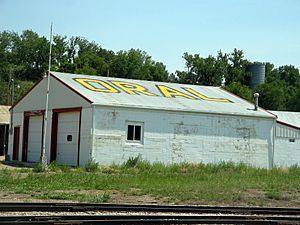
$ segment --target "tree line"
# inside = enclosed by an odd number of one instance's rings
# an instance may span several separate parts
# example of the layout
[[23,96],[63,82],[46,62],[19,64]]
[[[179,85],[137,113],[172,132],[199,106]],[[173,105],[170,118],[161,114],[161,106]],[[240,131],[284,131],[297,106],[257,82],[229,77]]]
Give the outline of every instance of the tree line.
[[[114,52],[104,48],[97,43],[88,40],[82,37],[68,37],[56,34],[53,38],[52,59],[51,70],[56,71],[72,73],[104,76],[155,81],[184,83],[185,84],[221,86],[225,89],[249,101],[253,101],[253,93],[260,92],[260,106],[272,110],[300,111],[300,76],[299,69],[292,65],[287,65],[276,68],[270,63],[265,63],[266,71],[266,82],[251,89],[249,83],[251,74],[247,70],[248,66],[254,63],[246,59],[242,50],[234,49],[232,53],[224,53],[220,51],[214,56],[203,57],[199,54],[194,54],[184,53],[183,58],[185,62],[186,69],[182,71],[177,71],[173,73],[169,73],[165,65],[161,62],[155,62],[150,55],[143,51],[138,49],[131,49],[127,51],[123,51]],[[7,31],[0,32],[0,104],[9,104],[16,101],[33,86],[33,84],[44,76],[48,69],[49,41],[45,38],[30,30],[26,30],[19,34],[15,32]],[[13,84],[16,88],[18,83],[20,88],[15,90],[13,100],[10,91]],[[10,82],[13,77],[14,82]]]

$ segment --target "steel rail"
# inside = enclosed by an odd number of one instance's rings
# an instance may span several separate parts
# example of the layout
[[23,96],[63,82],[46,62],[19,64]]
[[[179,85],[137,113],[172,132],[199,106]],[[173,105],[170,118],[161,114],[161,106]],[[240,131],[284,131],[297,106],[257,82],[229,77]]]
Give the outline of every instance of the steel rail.
[[242,220],[226,220],[228,219],[220,220],[211,219],[187,220],[189,219],[181,220],[161,220],[157,219],[157,220],[105,220],[99,220],[93,221],[89,220],[77,221],[45,221],[41,222],[39,221],[35,222],[29,221],[21,222],[10,222],[0,223],[3,225],[15,225],[19,224],[42,225],[75,225],[73,224],[80,225],[86,225],[84,224],[92,225],[96,224],[115,225],[132,225],[153,224],[151,225],[176,224],[241,224],[264,225],[293,224],[295,223],[289,223],[288,221],[280,223],[276,221],[268,221],[260,220],[262,221]]
[[300,224],[300,217],[287,217],[271,216],[267,217],[263,216],[251,216],[233,215],[225,216],[227,215],[219,216],[221,215],[199,216],[189,216],[167,215],[103,215],[99,216],[26,216],[4,217],[0,217],[0,224],[45,224],[184,224],[213,224],[281,224]]
[[8,212],[31,211],[49,211],[64,212],[68,211],[71,212],[94,211],[115,211],[138,212],[163,212],[186,213],[213,213],[236,214],[246,214],[277,215],[300,215],[300,208],[288,208],[278,207],[274,208],[264,207],[249,207],[217,206],[197,206],[175,205],[147,205],[125,204],[96,204],[74,203],[0,203],[0,212]]
[[253,216],[245,215],[183,215],[185,216],[179,215],[146,215],[141,215],[71,215],[63,216],[65,215],[55,216],[0,216],[0,221],[15,221],[13,220],[21,221],[31,221],[54,220],[85,220],[83,219],[90,220],[113,220],[120,219],[124,220],[133,219],[145,220],[150,219],[189,219],[237,219],[244,220],[249,219],[254,221],[259,219],[270,220],[282,221],[289,220],[296,221],[300,222],[300,217],[273,216],[265,216],[257,215]]

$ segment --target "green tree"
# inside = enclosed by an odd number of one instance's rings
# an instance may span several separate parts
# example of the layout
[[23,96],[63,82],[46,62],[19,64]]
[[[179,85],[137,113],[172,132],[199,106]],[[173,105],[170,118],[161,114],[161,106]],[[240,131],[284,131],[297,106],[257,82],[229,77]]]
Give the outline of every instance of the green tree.
[[[299,70],[292,65],[288,65],[282,66],[278,68],[274,68],[274,65],[270,63],[266,63],[266,83],[265,87],[260,87],[258,91],[263,91],[263,100],[261,101],[265,101],[272,100],[268,103],[264,103],[268,108],[266,109],[282,110],[295,111],[299,110],[298,103],[300,100],[298,93],[299,88],[300,84],[300,79]],[[276,98],[280,98],[278,102],[276,102]],[[278,89],[278,93],[276,93],[276,89]],[[259,90],[262,88],[264,90]]]
[[[53,36],[52,65],[51,70],[64,72],[90,74],[95,75],[120,77],[132,79],[136,79],[162,81],[219,86],[225,82],[226,86],[224,88],[248,100],[253,101],[252,95],[254,91],[260,93],[260,105],[266,109],[283,110],[296,110],[300,111],[300,78],[299,69],[291,65],[287,65],[276,68],[270,63],[266,63],[266,80],[265,84],[259,85],[253,90],[248,87],[250,74],[247,71],[247,66],[252,63],[245,58],[242,50],[235,49],[229,54],[219,51],[216,57],[210,56],[204,58],[198,54],[192,55],[185,52],[183,56],[187,70],[183,71],[177,71],[173,74],[169,74],[164,64],[160,62],[156,62],[145,52],[138,49],[132,49],[125,51],[114,52],[103,48],[98,44],[81,37],[75,37],[67,38],[66,36],[57,35]],[[9,86],[10,74],[15,80],[15,84],[19,84],[22,89],[16,89],[15,95],[16,100],[30,88],[36,80],[40,80],[48,69],[49,43],[47,39],[30,30],[26,30],[20,34],[8,31],[0,31],[0,104],[6,104],[10,103]]]
[[255,92],[257,92],[260,94],[259,99],[259,105],[264,108],[270,110],[286,110],[287,93],[287,89],[284,82],[282,81],[272,81],[272,82],[259,85],[255,88]]
[[244,85],[243,85],[239,82],[232,82],[232,83],[224,87],[224,89],[238,96],[251,102],[253,102],[253,91],[248,86]]
[[268,83],[275,81],[277,81],[281,80],[280,76],[278,72],[278,69],[275,68],[273,64],[268,62],[268,63],[265,64],[265,82]]
[[145,52],[138,49],[131,49],[128,51],[119,51],[116,55],[112,61],[110,68],[111,68],[111,75],[117,77],[133,79],[150,80],[167,81],[168,77],[168,73],[164,64],[153,61],[149,55]]
[[[30,88],[34,85],[34,82],[30,81],[26,81],[14,79],[14,97],[13,102],[16,103],[21,97],[27,93]],[[0,86],[1,90],[0,95],[0,105],[11,105],[11,85],[13,85],[9,82],[6,82],[0,81]]]
[[233,52],[229,55],[228,60],[229,58],[229,62],[227,70],[227,76],[225,77],[226,83],[227,86],[233,82],[239,82],[244,85],[248,85],[249,83],[249,73],[245,72],[247,67],[250,63],[248,60],[244,59],[244,54],[242,50],[239,50],[235,48]]
[[51,70],[57,71],[58,70],[63,70],[66,72],[70,72],[64,70],[68,70],[70,62],[69,64],[69,62],[67,53],[68,51],[68,41],[66,36],[55,35],[53,38],[52,55],[52,61]]
[[1,88],[0,95],[0,105],[9,105],[10,103],[10,95],[9,91],[8,82],[5,82],[0,80],[0,90]]
[[201,85],[220,86],[222,82],[222,78],[225,70],[226,70],[226,66],[223,62],[218,60],[212,56],[206,58],[202,58],[199,54],[191,55],[186,52],[183,57],[186,61],[187,71],[176,71],[176,75],[180,83],[185,83],[190,84]]
[[169,74],[167,70],[165,65],[164,64],[160,62],[155,62],[157,63],[152,63],[150,70],[150,73],[152,77],[152,80],[157,81],[165,82],[168,81]]
[[18,68],[17,77],[20,79],[27,79],[34,80],[41,79],[47,70],[48,68],[49,43],[45,37],[39,37],[38,34],[30,30],[25,30],[15,44],[15,48],[14,49],[13,54],[15,58],[15,64],[19,66]]
[[299,87],[295,90],[295,94],[291,98],[289,102],[289,110],[293,111],[297,111],[300,112],[300,87]]
[[287,84],[288,85],[295,86],[300,84],[300,76],[299,69],[294,67],[295,66],[290,65],[286,65],[278,68],[278,72],[280,76],[280,79],[285,81]]
[[0,81],[7,82],[9,81],[9,74],[11,74],[14,67],[14,59],[15,59],[14,55],[16,43],[17,42],[19,37],[18,36],[16,32],[2,31],[4,32],[0,32]]

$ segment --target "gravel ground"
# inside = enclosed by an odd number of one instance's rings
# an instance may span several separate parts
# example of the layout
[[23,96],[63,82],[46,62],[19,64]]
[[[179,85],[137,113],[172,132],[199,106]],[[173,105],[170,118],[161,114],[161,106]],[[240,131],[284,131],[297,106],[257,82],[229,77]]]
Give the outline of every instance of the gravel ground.
[[[86,216],[88,215],[92,216],[103,215],[161,215],[176,215],[185,216],[198,215],[207,216],[211,215],[215,215],[217,214],[209,214],[189,213],[178,213],[152,212],[142,212],[144,211],[138,212],[129,212],[109,211],[94,211],[74,212],[57,212],[36,211],[32,212],[0,212],[0,216],[75,216],[73,215],[80,216]],[[223,214],[219,214],[217,215],[222,215]]]

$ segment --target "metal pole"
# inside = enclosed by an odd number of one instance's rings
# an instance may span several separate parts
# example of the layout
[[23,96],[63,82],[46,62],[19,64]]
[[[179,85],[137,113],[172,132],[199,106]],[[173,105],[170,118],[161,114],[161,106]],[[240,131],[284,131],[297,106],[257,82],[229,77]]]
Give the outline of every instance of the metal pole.
[[14,79],[12,79],[12,98],[11,103],[12,107],[14,103],[14,85],[15,87],[14,83]]
[[255,102],[255,106],[254,104],[255,107],[254,110],[258,110],[258,103],[259,93],[254,93]]
[[43,139],[43,141],[41,158],[41,162],[45,169],[47,167],[47,163],[46,148],[47,127],[48,119],[49,98],[50,82],[50,76],[51,62],[52,44],[52,24],[51,22],[50,35],[50,41],[49,58],[48,71],[47,80],[47,84],[46,101],[44,119]]
[[[10,83],[11,87],[10,85],[11,91],[11,98],[10,100],[11,106],[10,115],[11,113],[10,120],[10,127],[9,132],[11,136],[13,133],[13,112],[14,96],[14,79],[10,78]],[[11,78],[11,75],[10,76]]]

